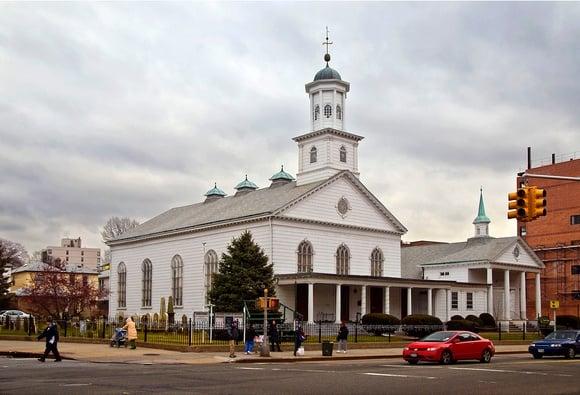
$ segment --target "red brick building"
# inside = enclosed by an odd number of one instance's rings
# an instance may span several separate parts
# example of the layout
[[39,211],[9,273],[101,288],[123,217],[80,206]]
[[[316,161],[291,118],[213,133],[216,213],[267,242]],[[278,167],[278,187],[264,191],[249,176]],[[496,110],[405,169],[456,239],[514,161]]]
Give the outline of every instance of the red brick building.
[[[527,181],[529,185],[541,187],[547,191],[547,215],[530,222],[518,222],[518,234],[525,239],[545,265],[541,275],[542,314],[553,316],[549,304],[549,300],[558,300],[560,304],[557,314],[580,315],[580,181],[541,178],[528,176]],[[551,164],[531,168],[526,171],[527,176],[532,174],[571,177],[580,177],[580,159],[570,159],[557,163],[553,154]],[[528,299],[533,295],[534,279],[531,277],[527,279]],[[535,311],[529,308],[535,304],[528,302],[528,317],[534,317]],[[522,178],[518,176],[517,185],[521,186]]]

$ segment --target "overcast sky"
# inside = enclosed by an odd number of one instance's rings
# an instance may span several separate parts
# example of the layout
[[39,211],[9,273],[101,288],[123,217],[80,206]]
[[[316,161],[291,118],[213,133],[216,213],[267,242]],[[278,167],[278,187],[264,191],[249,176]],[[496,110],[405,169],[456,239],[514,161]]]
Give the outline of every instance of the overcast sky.
[[308,98],[303,87],[323,65],[325,25],[330,29],[332,65],[352,87],[345,106],[347,130],[365,137],[358,148],[361,180],[409,230],[403,240],[461,241],[472,235],[481,185],[493,236],[515,236],[515,222],[506,220],[507,193],[515,188],[515,174],[526,166],[526,147],[531,144],[535,163],[554,154],[580,154],[580,3],[158,3],[1,3],[0,8],[0,237],[20,242],[31,252],[60,242],[61,236],[81,237],[86,246],[101,247],[99,229],[110,216],[126,216],[144,221],[172,207],[199,202],[215,182],[229,194],[245,174],[261,188],[283,163],[288,173],[297,173],[297,148],[291,138],[309,130]]

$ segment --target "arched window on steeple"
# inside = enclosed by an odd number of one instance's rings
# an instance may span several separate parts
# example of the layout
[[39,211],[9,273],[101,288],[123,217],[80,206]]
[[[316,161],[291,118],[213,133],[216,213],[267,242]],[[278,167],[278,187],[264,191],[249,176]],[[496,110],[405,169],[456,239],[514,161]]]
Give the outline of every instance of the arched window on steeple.
[[376,248],[372,251],[371,256],[371,276],[376,277],[382,277],[383,273],[383,265],[384,259],[382,251],[378,248]]
[[314,120],[318,120],[320,115],[320,106],[318,105],[316,105],[314,109]]
[[317,148],[313,146],[310,150],[310,163],[314,163],[317,162]]
[[298,273],[308,273],[313,271],[312,259],[313,253],[312,244],[308,241],[304,240],[299,244],[297,254],[297,269]]
[[340,149],[340,161],[346,163],[347,159],[346,154],[347,153],[346,150],[345,146],[341,146]]
[[336,275],[349,275],[349,266],[350,256],[348,248],[345,244],[341,244],[338,248],[336,254]]
[[336,108],[336,118],[339,120],[343,119],[342,118],[342,110],[340,105],[337,105]]
[[326,118],[330,118],[332,115],[332,106],[328,104],[324,106],[324,115]]

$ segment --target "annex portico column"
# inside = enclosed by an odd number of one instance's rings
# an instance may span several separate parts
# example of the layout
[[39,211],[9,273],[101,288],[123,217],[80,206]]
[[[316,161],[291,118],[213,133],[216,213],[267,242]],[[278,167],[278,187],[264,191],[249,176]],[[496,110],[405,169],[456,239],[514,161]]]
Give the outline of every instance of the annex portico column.
[[511,321],[510,306],[510,274],[509,270],[506,269],[504,272],[504,319],[509,321],[510,319]]
[[432,298],[433,292],[432,288],[428,288],[427,292],[427,296],[428,302],[427,300],[428,315],[433,315],[433,307]]
[[390,314],[390,287],[388,286],[384,288],[384,307],[383,305],[384,314]]
[[536,316],[538,317],[542,316],[541,307],[541,300],[540,273],[536,273],[535,276],[535,293],[536,297],[535,298]]
[[308,322],[313,324],[314,320],[314,284],[309,282],[308,287]]
[[335,322],[337,323],[341,323],[341,284],[336,284],[336,293],[335,314]]
[[368,288],[364,285],[362,285],[361,288],[361,308],[360,313],[361,311],[361,317],[365,315],[366,313],[366,288]]
[[413,288],[409,287],[407,289],[407,315],[412,315],[412,289]]
[[526,292],[526,272],[521,272],[520,275],[520,315],[521,319],[526,320],[527,318]]
[[493,308],[493,285],[492,268],[487,268],[487,281],[486,281],[488,285],[487,304],[487,312],[492,315],[494,315]]

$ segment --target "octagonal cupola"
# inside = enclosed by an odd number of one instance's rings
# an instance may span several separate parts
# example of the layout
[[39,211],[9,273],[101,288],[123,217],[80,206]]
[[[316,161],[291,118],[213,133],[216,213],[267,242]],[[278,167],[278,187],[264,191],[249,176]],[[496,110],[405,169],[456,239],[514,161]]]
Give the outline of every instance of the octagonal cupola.
[[237,184],[235,188],[237,192],[236,192],[235,196],[239,196],[245,194],[246,194],[255,190],[259,187],[254,183],[248,180],[247,174],[242,182],[241,182]]
[[207,192],[205,194],[206,198],[204,202],[209,202],[217,200],[226,196],[226,194],[224,191],[217,187],[217,183],[214,183],[214,187]]
[[284,168],[282,164],[281,169],[281,170],[272,176],[269,180],[272,181],[270,188],[282,185],[284,185],[290,182],[294,181],[294,177],[293,177],[288,173],[284,171]]

